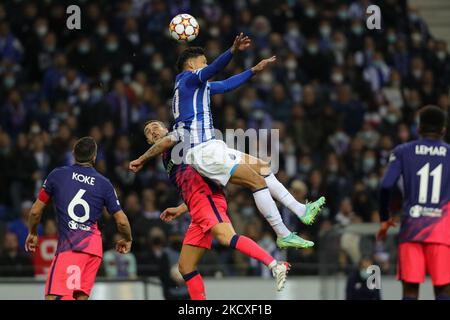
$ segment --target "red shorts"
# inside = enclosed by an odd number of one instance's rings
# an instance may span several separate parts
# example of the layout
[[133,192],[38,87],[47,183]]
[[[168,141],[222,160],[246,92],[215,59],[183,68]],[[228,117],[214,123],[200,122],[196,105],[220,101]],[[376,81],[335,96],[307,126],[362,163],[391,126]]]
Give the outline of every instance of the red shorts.
[[400,280],[411,283],[420,283],[424,282],[426,273],[430,275],[434,286],[442,286],[450,283],[450,246],[442,244],[411,242],[407,242],[399,244],[398,257],[398,266],[397,279]]
[[96,275],[102,261],[101,257],[86,253],[70,251],[66,251],[55,255],[48,272],[45,291],[45,295],[55,295],[64,297],[64,299],[69,299],[73,297],[73,293],[79,291],[84,293],[89,296],[95,281]]
[[190,204],[191,223],[186,233],[183,243],[185,245],[190,245],[207,249],[211,248],[212,240],[212,236],[210,229],[221,222],[229,223],[230,221],[227,215],[227,203],[224,195],[220,194],[206,195],[199,195],[199,196],[193,201]]

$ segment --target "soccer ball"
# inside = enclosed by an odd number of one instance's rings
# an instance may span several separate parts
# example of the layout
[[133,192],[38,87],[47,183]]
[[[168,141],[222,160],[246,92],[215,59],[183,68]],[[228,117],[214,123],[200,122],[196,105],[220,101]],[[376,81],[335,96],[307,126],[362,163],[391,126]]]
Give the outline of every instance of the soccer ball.
[[188,14],[179,14],[172,19],[169,26],[169,30],[171,37],[179,42],[189,42],[195,39],[199,32],[199,25],[195,18]]

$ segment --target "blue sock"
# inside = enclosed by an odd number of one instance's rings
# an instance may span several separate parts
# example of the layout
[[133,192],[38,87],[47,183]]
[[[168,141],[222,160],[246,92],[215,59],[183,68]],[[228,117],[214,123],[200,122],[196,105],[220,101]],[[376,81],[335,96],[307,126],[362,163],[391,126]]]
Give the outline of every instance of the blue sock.
[[411,297],[405,296],[401,299],[404,300],[419,300],[415,297]]
[[441,294],[436,296],[436,300],[450,300],[450,296],[445,294]]

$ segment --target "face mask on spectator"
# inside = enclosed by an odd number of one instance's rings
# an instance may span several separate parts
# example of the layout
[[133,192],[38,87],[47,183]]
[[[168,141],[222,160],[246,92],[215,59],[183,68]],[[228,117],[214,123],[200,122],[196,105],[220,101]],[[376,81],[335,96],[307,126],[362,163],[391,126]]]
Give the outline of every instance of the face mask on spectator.
[[352,26],[351,30],[352,30],[353,33],[357,35],[361,35],[363,32],[363,27],[362,29],[361,25],[355,25],[357,26]]
[[394,80],[391,82],[391,86],[395,88],[399,88],[400,86],[400,81],[396,80]]
[[11,76],[6,76],[4,79],[4,86],[8,89],[12,88],[15,84],[15,78]]
[[345,50],[346,45],[345,42],[334,42],[333,45],[334,49],[340,51]]
[[308,163],[304,164],[299,164],[299,168],[301,172],[309,172],[312,168],[312,164]]
[[97,100],[101,98],[103,94],[103,91],[100,89],[93,89],[91,93],[92,98],[95,100]]
[[443,60],[446,58],[446,52],[442,50],[439,50],[437,53],[437,55],[438,59],[442,61]]
[[48,28],[44,25],[37,27],[36,32],[38,35],[38,36],[42,37],[46,35],[48,31]]
[[108,27],[104,25],[102,25],[97,28],[97,34],[103,37],[104,36],[108,33]]
[[422,70],[418,69],[416,69],[412,71],[413,76],[417,79],[418,79],[422,77]]
[[86,43],[83,43],[79,45],[78,50],[80,53],[85,54],[89,52],[90,50],[90,45]]
[[111,74],[108,72],[102,72],[100,75],[100,79],[101,81],[106,83],[110,81],[111,79]]
[[320,28],[320,32],[323,37],[328,38],[331,33],[331,28],[328,26],[323,26]]
[[89,97],[89,93],[88,91],[84,91],[79,94],[79,99],[81,102],[85,102],[88,101]]
[[367,185],[372,189],[376,189],[378,186],[378,179],[374,177],[375,178],[371,178],[367,180]]
[[162,61],[158,60],[152,63],[152,69],[156,71],[160,71],[164,66],[164,63]]
[[106,47],[107,51],[112,52],[113,52],[117,51],[118,47],[118,43],[116,42],[110,42],[106,44]]
[[129,63],[127,63],[123,65],[121,71],[122,69],[122,73],[127,74],[127,75],[132,73],[133,69],[133,66]]
[[292,28],[288,30],[288,35],[291,37],[298,37],[300,34],[299,30],[296,28]]
[[391,33],[387,35],[387,39],[390,44],[392,44],[396,42],[397,38],[395,34]]
[[367,280],[369,278],[370,274],[371,273],[366,273],[368,272],[364,269],[361,269],[360,272],[360,276],[363,280]]
[[340,10],[337,15],[338,15],[339,19],[343,20],[347,20],[348,18],[348,14],[346,10]]
[[334,173],[336,173],[338,170],[338,165],[333,164],[328,166],[328,171]]
[[270,72],[265,72],[261,74],[261,80],[263,84],[271,84],[273,79],[272,80],[272,76]]
[[210,28],[209,32],[212,37],[218,37],[220,33],[220,31],[218,27],[214,27]]
[[366,173],[367,172],[371,170],[375,167],[375,164],[376,162],[374,158],[365,158],[363,161],[363,169]]
[[253,115],[254,119],[258,121],[263,119],[264,115],[264,112],[262,110],[258,109],[259,110],[255,110],[253,113]]
[[288,59],[290,60],[286,61],[286,65],[285,63],[286,69],[293,71],[292,70],[298,69],[297,68],[297,61],[294,60],[296,59]]
[[127,36],[129,40],[129,41],[135,45],[138,45],[140,42],[140,38],[138,33],[131,33]]
[[47,45],[45,46],[45,50],[48,52],[53,52],[55,50],[55,46],[54,44],[52,45]]
[[422,41],[422,37],[420,33],[414,33],[411,35],[411,39],[414,41],[412,42],[419,43]]
[[331,77],[332,81],[335,83],[341,83],[343,82],[343,78],[344,78],[342,74],[343,73],[333,73]]
[[316,10],[313,8],[310,7],[306,9],[305,12],[306,16],[312,18],[316,16]]
[[242,214],[243,216],[248,218],[249,217],[250,217],[254,216],[254,211],[253,207],[249,206],[247,206],[242,209]]
[[391,124],[393,124],[397,123],[398,119],[398,117],[395,113],[391,113],[386,116],[386,120]]
[[318,46],[316,45],[309,45],[308,44],[307,49],[309,53],[314,55],[317,54],[318,50]]
[[144,46],[142,50],[143,54],[149,56],[154,53],[154,47],[150,45],[145,45],[147,46]]

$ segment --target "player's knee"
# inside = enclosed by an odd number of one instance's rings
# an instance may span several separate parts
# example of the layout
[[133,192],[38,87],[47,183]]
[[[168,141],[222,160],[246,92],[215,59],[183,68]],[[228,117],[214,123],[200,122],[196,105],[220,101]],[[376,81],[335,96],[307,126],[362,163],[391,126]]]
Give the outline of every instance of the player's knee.
[[194,271],[195,269],[195,267],[190,264],[185,263],[183,262],[179,262],[178,269],[181,275],[185,275]]
[[260,175],[255,175],[253,179],[253,184],[252,191],[258,190],[266,187],[267,185],[265,179]]
[[222,245],[225,246],[229,246],[231,239],[232,236],[226,233],[217,233],[215,237],[218,242]]

